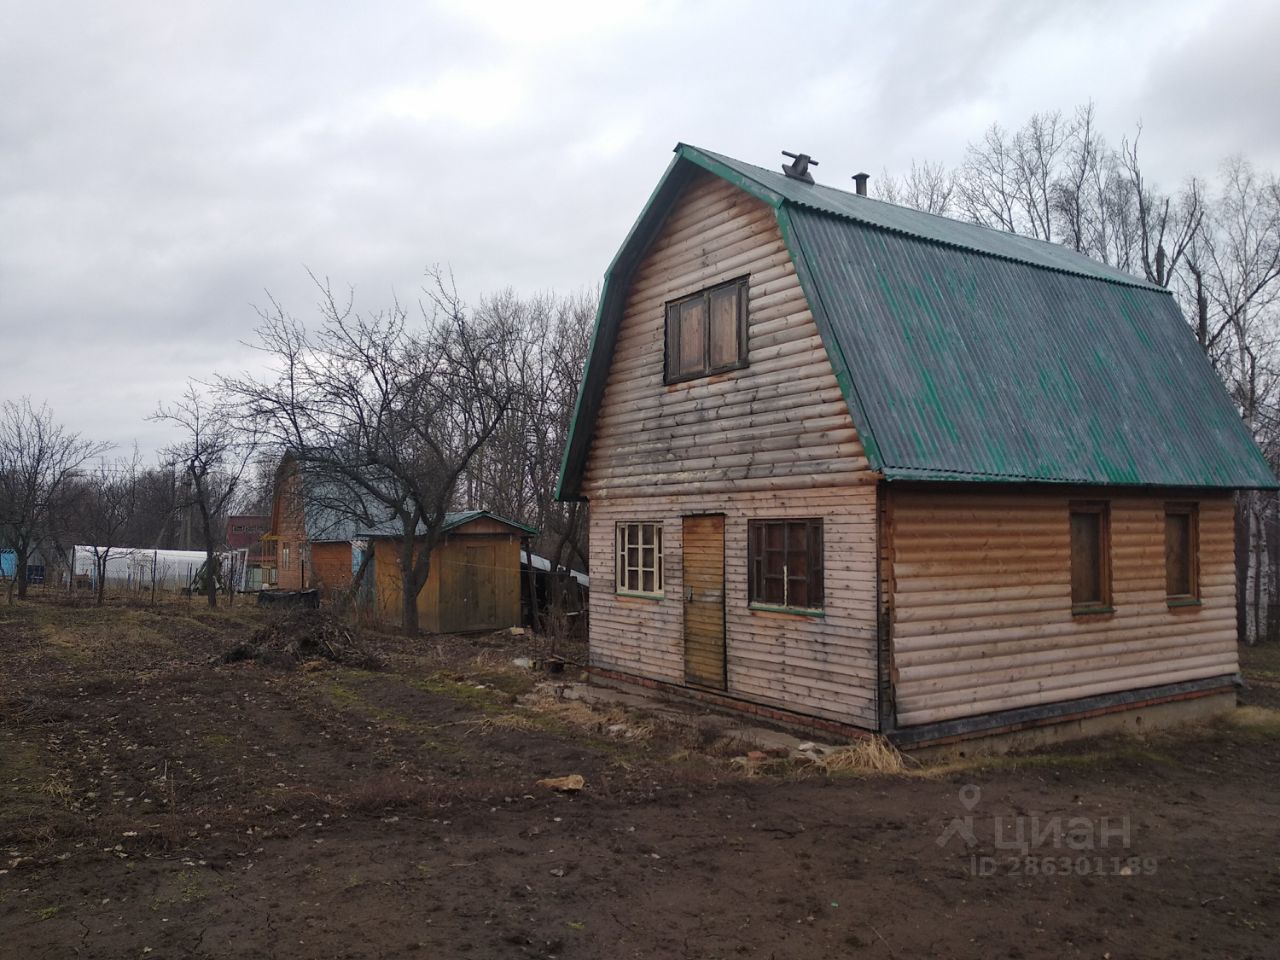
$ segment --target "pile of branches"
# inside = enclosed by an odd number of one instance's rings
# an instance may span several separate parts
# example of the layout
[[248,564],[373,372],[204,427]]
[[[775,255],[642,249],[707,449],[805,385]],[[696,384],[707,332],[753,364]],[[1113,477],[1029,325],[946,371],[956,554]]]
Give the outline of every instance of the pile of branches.
[[250,660],[276,666],[292,666],[299,663],[320,660],[366,669],[378,669],[381,665],[380,660],[362,644],[351,626],[329,613],[312,609],[297,609],[274,619],[255,632],[248,640],[237,645],[222,655],[221,662],[228,663]]

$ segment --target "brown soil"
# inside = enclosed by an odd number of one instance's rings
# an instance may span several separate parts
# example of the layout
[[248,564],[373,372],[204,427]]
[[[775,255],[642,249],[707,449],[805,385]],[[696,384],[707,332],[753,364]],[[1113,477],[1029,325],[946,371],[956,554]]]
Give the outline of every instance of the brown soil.
[[[0,610],[0,955],[17,957],[580,958],[673,957],[1274,957],[1280,899],[1279,715],[1265,705],[1172,735],[1097,742],[1049,753],[889,776],[823,778],[807,767],[762,777],[729,760],[708,723],[686,735],[633,715],[624,734],[583,709],[531,708],[515,701],[533,681],[508,665],[519,641],[363,637],[385,665],[376,673],[336,665],[283,670],[251,662],[217,664],[219,655],[263,625],[260,610],[209,611],[193,607],[92,610],[35,602]],[[539,778],[583,774],[586,790],[562,795],[534,785]],[[1243,653],[1263,681],[1280,659],[1266,649]],[[1020,827],[1032,845],[1025,857],[1007,843]]]

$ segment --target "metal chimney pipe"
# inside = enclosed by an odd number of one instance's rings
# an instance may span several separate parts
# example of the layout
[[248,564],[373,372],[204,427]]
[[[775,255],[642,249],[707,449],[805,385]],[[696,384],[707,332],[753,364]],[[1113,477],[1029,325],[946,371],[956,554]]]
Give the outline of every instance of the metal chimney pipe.
[[854,174],[852,178],[855,182],[857,195],[862,196],[867,196],[867,185],[870,175],[864,172]]

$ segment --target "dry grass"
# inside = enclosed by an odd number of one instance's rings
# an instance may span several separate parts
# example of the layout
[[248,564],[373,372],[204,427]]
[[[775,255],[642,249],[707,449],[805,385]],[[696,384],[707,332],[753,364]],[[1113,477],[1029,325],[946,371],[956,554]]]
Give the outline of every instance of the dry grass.
[[908,765],[917,766],[916,762],[908,759],[884,737],[871,736],[850,745],[833,749],[814,756],[812,763],[828,775],[896,774],[907,773]]
[[468,727],[468,732],[474,732],[483,734],[497,732],[511,732],[528,731],[537,729],[537,724],[528,717],[520,714],[506,713],[461,722]]

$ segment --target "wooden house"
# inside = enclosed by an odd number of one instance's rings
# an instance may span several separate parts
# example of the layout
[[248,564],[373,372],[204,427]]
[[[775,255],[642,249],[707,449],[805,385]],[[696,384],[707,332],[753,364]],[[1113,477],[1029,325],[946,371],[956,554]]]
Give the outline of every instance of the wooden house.
[[560,496],[590,500],[590,665],[601,681],[634,683],[847,733],[881,732],[908,746],[1032,728],[1083,730],[1091,718],[1173,717],[1232,705],[1237,678],[1233,490],[1277,485],[1168,291],[1058,246],[922,213],[813,183],[800,162],[781,174],[683,144],[609,268],[562,472]]
[[[404,534],[399,520],[383,519],[376,507],[358,504],[359,492],[331,482],[307,481],[294,458],[286,455],[277,471],[270,532],[277,545],[277,588],[291,590],[316,589],[326,602],[355,587],[356,598],[385,623],[400,623],[403,589],[398,561]],[[427,582],[417,596],[420,629],[430,632],[465,632],[500,629],[521,624],[521,550],[524,539],[537,532],[522,524],[479,510],[446,514],[441,539],[434,547]],[[363,566],[359,585],[353,579]]]
[[287,454],[276,469],[268,541],[275,544],[275,574],[270,586],[284,590],[317,589],[323,598],[331,599],[352,584],[352,546],[356,524],[342,507],[339,498],[346,499],[345,490],[331,495],[318,493],[314,480],[308,487],[296,458]]

